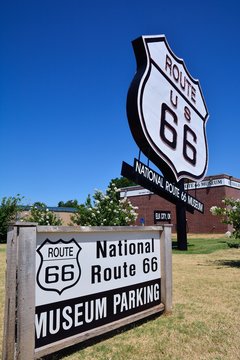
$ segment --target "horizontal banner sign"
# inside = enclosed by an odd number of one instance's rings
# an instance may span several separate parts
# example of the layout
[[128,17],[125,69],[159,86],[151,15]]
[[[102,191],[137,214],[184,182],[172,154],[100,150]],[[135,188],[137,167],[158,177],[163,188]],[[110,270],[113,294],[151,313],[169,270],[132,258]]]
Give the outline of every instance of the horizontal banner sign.
[[213,179],[209,178],[209,180],[205,180],[200,182],[196,182],[186,183],[185,186],[185,190],[196,189],[211,188],[216,187],[227,186],[231,188],[233,188],[240,189],[240,182],[233,180],[231,178],[219,178]]
[[124,176],[142,186],[156,194],[175,204],[180,202],[185,204],[188,211],[192,212],[195,210],[199,211],[200,213],[204,213],[204,204],[186,192],[180,189],[179,185],[169,181],[149,167],[138,160],[134,158],[134,167],[131,166],[123,161],[121,175]]

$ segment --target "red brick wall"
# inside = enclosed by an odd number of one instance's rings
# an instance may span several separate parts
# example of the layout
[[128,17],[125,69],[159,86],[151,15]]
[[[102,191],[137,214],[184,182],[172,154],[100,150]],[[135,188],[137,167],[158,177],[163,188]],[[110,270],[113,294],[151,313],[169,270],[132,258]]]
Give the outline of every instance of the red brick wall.
[[[220,186],[216,187],[201,188],[194,190],[189,190],[189,194],[195,197],[204,204],[204,215],[196,211],[192,214],[186,211],[187,225],[187,231],[190,233],[224,233],[229,230],[231,231],[231,227],[226,224],[222,224],[218,216],[213,216],[210,212],[210,208],[213,206],[222,206],[222,200],[226,197],[240,198],[240,189],[231,188],[227,186]],[[138,206],[138,217],[136,221],[136,225],[140,225],[140,219],[144,217],[145,225],[154,225],[154,210],[171,211],[171,222],[173,225],[173,232],[176,232],[176,214],[175,205],[154,194],[152,195],[132,196],[128,198],[134,206]],[[161,222],[157,223],[161,225]]]
[[[187,215],[189,232],[196,233],[224,233],[229,230],[228,225],[221,223],[220,218],[211,214],[210,209],[213,206],[222,206],[222,201],[226,196],[226,189],[226,186],[217,187],[198,189],[196,190],[196,198],[200,200],[204,205],[204,215],[196,211],[192,214],[188,213]],[[195,192],[191,191],[190,193],[194,196]]]

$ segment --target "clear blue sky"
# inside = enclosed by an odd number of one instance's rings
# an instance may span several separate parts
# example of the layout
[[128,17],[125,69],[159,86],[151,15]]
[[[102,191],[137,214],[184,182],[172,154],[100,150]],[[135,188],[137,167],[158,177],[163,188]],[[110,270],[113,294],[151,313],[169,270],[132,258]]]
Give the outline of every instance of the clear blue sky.
[[0,197],[20,194],[25,197],[25,204],[40,200],[53,207],[61,200],[77,199],[82,203],[96,188],[105,190],[111,178],[119,177],[123,160],[131,164],[139,152],[129,129],[126,113],[126,95],[137,66],[130,41],[142,35],[164,34],[177,57],[183,58],[191,75],[199,79],[210,115],[207,126],[209,153],[208,176],[224,173],[240,178],[239,154],[240,128],[239,103],[240,65],[240,0],[219,1],[215,0],[190,1],[132,0],[29,0],[1,1],[0,10],[0,162]]

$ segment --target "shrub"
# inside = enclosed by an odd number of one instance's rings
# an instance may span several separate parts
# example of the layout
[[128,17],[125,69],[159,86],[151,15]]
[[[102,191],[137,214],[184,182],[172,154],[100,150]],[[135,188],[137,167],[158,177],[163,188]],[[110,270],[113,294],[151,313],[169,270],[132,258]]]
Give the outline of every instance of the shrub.
[[78,207],[78,212],[73,215],[71,219],[75,224],[85,226],[121,226],[130,225],[134,223],[137,217],[136,208],[137,207],[133,207],[129,200],[126,198],[119,200],[119,191],[113,182],[112,181],[106,191],[106,194],[99,190],[96,190],[93,196],[93,205],[89,195],[86,202]]
[[20,204],[23,198],[18,194],[14,197],[4,197],[1,202],[0,209],[0,243],[5,243],[7,239],[7,233],[10,223],[15,221],[18,219],[18,215],[20,208]]
[[225,198],[222,202],[223,203],[223,207],[212,206],[210,210],[211,213],[216,216],[221,216],[221,220],[222,222],[233,226],[233,228],[232,237],[236,240],[234,241],[229,241],[228,244],[231,247],[240,247],[240,199]]
[[22,219],[24,221],[35,222],[39,224],[40,225],[49,225],[58,226],[62,225],[62,221],[61,219],[57,217],[55,213],[50,211],[49,210],[46,205],[46,204],[39,202],[35,202],[31,207],[29,216],[26,217]]

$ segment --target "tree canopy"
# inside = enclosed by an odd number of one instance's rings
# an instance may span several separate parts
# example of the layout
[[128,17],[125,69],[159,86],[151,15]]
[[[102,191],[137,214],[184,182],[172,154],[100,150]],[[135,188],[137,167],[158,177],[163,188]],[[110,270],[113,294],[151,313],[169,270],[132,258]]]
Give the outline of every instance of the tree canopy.
[[6,242],[8,228],[10,223],[15,221],[18,219],[18,215],[23,197],[22,197],[18,194],[14,197],[6,197],[2,198],[0,208],[0,243],[2,243]]
[[79,201],[75,199],[73,200],[69,200],[65,202],[64,201],[60,201],[58,204],[58,207],[64,207],[77,208],[79,206],[78,202]]
[[[105,194],[101,190],[96,190],[93,196],[88,195],[85,203],[79,205],[78,200],[59,201],[58,207],[69,207],[78,209],[71,219],[74,224],[83,225],[109,226],[120,225],[129,225],[134,223],[137,217],[136,208],[125,198],[120,200],[120,194],[119,189],[125,187],[137,185],[123,176],[111,180]],[[8,227],[10,223],[19,219],[24,207],[21,203],[24,198],[18,194],[14,197],[5,197],[1,200],[0,209],[0,242],[6,242]],[[62,223],[61,219],[53,212],[48,209],[46,204],[38,201],[31,206],[29,214],[20,220],[25,221],[36,222],[40,225],[61,225]]]

